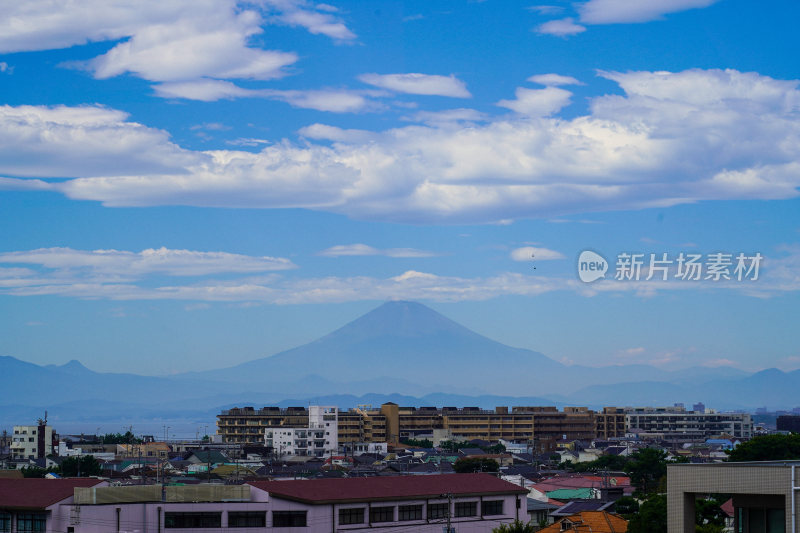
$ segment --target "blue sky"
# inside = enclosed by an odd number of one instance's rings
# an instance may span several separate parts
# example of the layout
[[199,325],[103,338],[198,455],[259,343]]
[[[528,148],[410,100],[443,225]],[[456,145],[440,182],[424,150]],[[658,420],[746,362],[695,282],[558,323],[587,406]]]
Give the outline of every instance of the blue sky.
[[[800,103],[796,1],[688,0],[549,2],[306,2],[301,0],[132,2],[87,0],[58,7],[33,0],[6,6],[0,32],[0,353],[45,365],[78,359],[94,370],[162,374],[229,366],[313,340],[389,299],[419,300],[482,334],[512,345],[534,349],[563,362],[591,365],[645,363],[671,368],[730,365],[747,370],[800,367],[800,349],[795,331],[800,283]],[[626,279],[614,279],[620,253],[668,256],[667,279]],[[731,254],[727,279],[681,280],[676,258],[697,253],[706,268],[711,253]],[[577,257],[588,248],[608,260],[606,277],[586,284],[577,277]],[[762,258],[758,272],[737,280],[734,271],[737,255]]]

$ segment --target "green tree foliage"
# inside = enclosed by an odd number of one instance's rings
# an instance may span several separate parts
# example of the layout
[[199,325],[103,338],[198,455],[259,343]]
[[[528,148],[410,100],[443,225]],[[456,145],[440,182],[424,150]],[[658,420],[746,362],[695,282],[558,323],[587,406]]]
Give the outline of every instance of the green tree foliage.
[[102,473],[102,469],[98,461],[91,455],[65,458],[61,465],[61,472],[64,477],[81,477],[98,476]]
[[667,533],[667,499],[666,495],[653,495],[641,505],[638,513],[630,518],[627,533]]
[[101,437],[102,443],[107,444],[138,444],[142,443],[142,440],[136,437],[131,431],[127,431],[127,432],[123,434],[119,433],[110,433],[106,434]]
[[539,528],[531,522],[525,523],[519,520],[515,520],[512,524],[504,524],[492,529],[492,533],[535,533]]
[[640,494],[647,495],[653,492],[658,488],[660,480],[666,476],[667,469],[666,454],[660,450],[649,448],[644,448],[633,453],[630,457],[625,469],[631,479],[632,483]]
[[478,457],[467,457],[458,459],[453,465],[453,469],[457,473],[493,472],[499,471],[499,465],[495,459]]
[[705,531],[712,533],[716,531],[713,527],[722,528],[725,523],[726,514],[722,511],[721,506],[729,499],[730,495],[713,495],[706,498],[696,500],[695,505],[696,522],[699,531],[701,527],[706,527]]
[[24,467],[21,470],[23,477],[28,478],[43,478],[48,473],[55,472],[59,471],[55,468],[50,468],[46,469],[34,466]]
[[615,512],[627,518],[629,518],[639,512],[640,505],[637,499],[627,496],[625,496],[617,500],[615,504]]
[[409,446],[424,448],[433,448],[433,442],[428,439],[405,439],[401,440],[401,444]]
[[576,472],[594,472],[606,470],[611,471],[624,471],[625,468],[629,461],[628,457],[616,455],[602,455],[595,460],[588,462],[576,463],[572,469]]
[[775,434],[771,435],[757,436],[749,441],[741,444],[734,449],[727,452],[729,456],[728,460],[737,462],[742,461],[787,460],[800,459],[800,434],[783,435]]

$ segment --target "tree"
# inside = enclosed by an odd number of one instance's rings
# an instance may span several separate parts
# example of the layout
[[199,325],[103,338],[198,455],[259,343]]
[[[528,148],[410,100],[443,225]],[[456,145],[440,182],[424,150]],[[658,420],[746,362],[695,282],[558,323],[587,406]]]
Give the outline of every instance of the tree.
[[414,447],[427,448],[433,448],[433,442],[428,439],[405,439],[401,440],[401,444]]
[[499,471],[499,465],[494,459],[478,457],[471,457],[461,458],[455,461],[453,468],[456,473],[496,472]]
[[728,460],[737,462],[742,461],[787,460],[800,459],[800,434],[795,434],[785,435],[775,434],[771,435],[757,436],[749,441],[741,444],[734,449],[726,451],[729,456]]
[[640,506],[638,500],[629,496],[625,496],[617,500],[615,504],[615,512],[628,518],[629,518],[639,512]]
[[137,438],[129,429],[125,434],[117,433],[110,433],[106,434],[101,437],[104,444],[142,444],[142,439]]
[[539,528],[531,522],[525,523],[519,520],[515,520],[512,524],[504,524],[492,529],[492,533],[535,533]]
[[68,477],[81,477],[98,476],[103,472],[99,462],[91,455],[84,455],[86,456],[70,457],[63,460],[61,464],[61,471],[63,476]]
[[634,515],[629,521],[627,533],[667,533],[667,499],[666,495],[653,495],[641,505],[638,514]]
[[643,495],[647,495],[656,490],[661,479],[666,476],[667,471],[666,462],[666,454],[661,450],[650,448],[644,448],[633,453],[625,468],[631,479],[632,484],[636,487],[638,492]]

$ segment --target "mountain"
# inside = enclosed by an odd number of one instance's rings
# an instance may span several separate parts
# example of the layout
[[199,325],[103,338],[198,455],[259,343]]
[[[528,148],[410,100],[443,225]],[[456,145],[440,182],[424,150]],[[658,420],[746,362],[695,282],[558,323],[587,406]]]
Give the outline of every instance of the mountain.
[[238,405],[306,405],[312,402],[334,404],[344,408],[361,403],[379,404],[386,401],[418,406],[583,405],[595,408],[606,406],[667,405],[700,401],[718,409],[789,408],[800,405],[800,371],[791,372],[769,369],[750,375],[730,367],[714,368],[698,367],[669,372],[647,365],[565,366],[533,350],[510,347],[478,334],[423,305],[412,302],[389,302],[313,342],[270,356],[228,368],[161,377],[95,372],[75,360],[62,365],[39,366],[10,357],[0,357],[4,393],[0,399],[0,420],[9,423],[31,423],[48,409],[52,421],[78,424],[93,431],[92,424],[161,424],[175,428],[184,418],[196,423],[213,424],[214,416],[222,408]]
[[224,380],[243,384],[271,381],[278,377],[285,380],[299,379],[309,372],[333,381],[344,383],[355,380],[378,380],[385,376],[414,383],[431,390],[476,394],[484,392],[501,392],[509,394],[529,394],[543,379],[549,379],[565,370],[565,366],[539,353],[530,350],[510,347],[476,333],[419,303],[396,301],[385,304],[316,341],[267,357],[225,369],[186,375],[193,378]]

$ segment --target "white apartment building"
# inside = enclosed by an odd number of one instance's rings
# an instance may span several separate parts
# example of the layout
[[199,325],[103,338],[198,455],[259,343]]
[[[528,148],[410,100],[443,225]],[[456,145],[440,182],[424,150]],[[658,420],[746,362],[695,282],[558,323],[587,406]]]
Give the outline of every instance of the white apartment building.
[[308,410],[308,427],[290,427],[271,428],[265,429],[265,445],[273,448],[278,457],[296,456],[329,457],[338,453],[338,408],[334,406],[310,406]]
[[719,413],[711,409],[706,409],[702,412],[694,411],[687,411],[681,407],[649,407],[625,408],[626,422],[626,428],[630,430],[637,429],[640,436],[663,436],[664,438],[705,439],[722,434],[728,434],[738,439],[750,439],[753,435],[753,424],[751,415],[746,413]]
[[41,424],[43,425],[23,426],[14,426],[10,450],[13,459],[32,459],[43,458],[53,453],[53,448],[52,444],[53,436],[53,427]]

